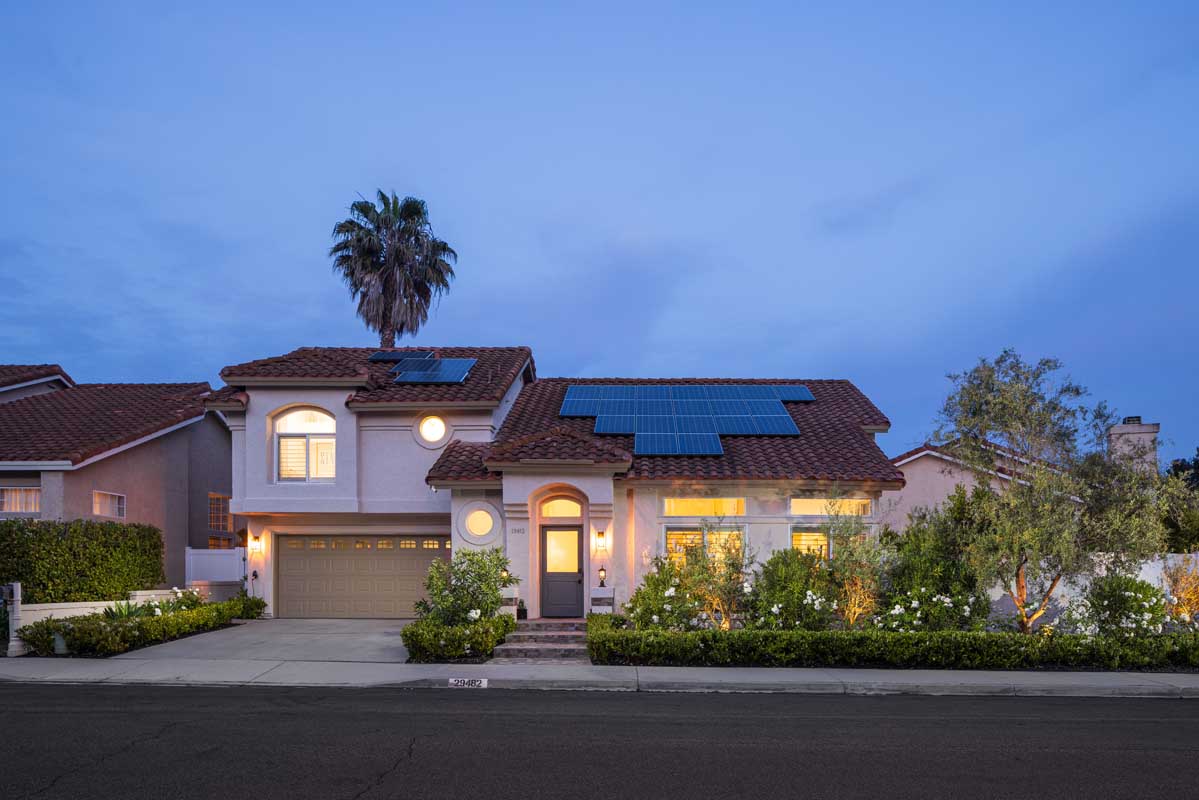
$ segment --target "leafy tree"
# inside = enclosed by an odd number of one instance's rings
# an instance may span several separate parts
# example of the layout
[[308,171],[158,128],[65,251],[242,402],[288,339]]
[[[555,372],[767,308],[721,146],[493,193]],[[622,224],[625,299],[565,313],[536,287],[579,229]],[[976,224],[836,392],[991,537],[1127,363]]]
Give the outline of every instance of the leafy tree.
[[965,553],[983,586],[998,582],[1015,604],[1020,631],[1031,632],[1063,580],[1093,576],[1103,569],[1123,571],[1162,551],[1165,530],[1162,520],[1168,492],[1157,475],[1143,467],[1143,454],[1130,447],[1108,452],[1105,432],[1116,419],[1103,403],[1088,408],[1085,388],[1059,375],[1062,363],[1049,357],[1030,364],[1009,348],[992,361],[983,358],[972,370],[949,376],[954,388],[941,410],[937,438],[980,475],[1006,469],[1013,479],[995,482],[986,523],[978,528]]
[[1196,455],[1191,459],[1175,459],[1168,470],[1168,474],[1183,480],[1186,485],[1192,490],[1199,491],[1199,448],[1196,448]]
[[834,492],[827,506],[828,521],[827,526],[831,548],[830,564],[833,580],[838,592],[838,610],[847,628],[852,628],[869,618],[874,612],[884,588],[882,580],[892,556],[890,546],[879,537],[870,535],[865,524],[857,514],[844,513],[844,506]]
[[975,596],[978,609],[988,606],[986,588],[981,586],[967,556],[971,543],[990,532],[994,497],[988,488],[979,485],[969,492],[959,484],[939,507],[916,509],[910,516],[908,525],[902,535],[892,534],[885,537],[892,541],[897,556],[890,572],[891,590],[896,594],[925,590],[947,596]]
[[379,333],[381,347],[394,348],[397,335],[414,335],[427,320],[431,302],[449,290],[457,254],[447,243],[433,236],[425,202],[413,197],[398,198],[394,192],[390,196],[378,189],[377,204],[364,199],[352,203],[349,217],[336,224],[333,232],[334,244],[328,253],[334,258],[334,271],[341,275],[358,305],[358,313],[370,329]]

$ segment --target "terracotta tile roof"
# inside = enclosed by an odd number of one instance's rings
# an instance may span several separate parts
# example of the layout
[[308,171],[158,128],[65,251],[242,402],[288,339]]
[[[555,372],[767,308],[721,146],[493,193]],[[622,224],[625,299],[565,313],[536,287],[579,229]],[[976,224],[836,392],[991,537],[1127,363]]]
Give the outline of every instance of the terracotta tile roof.
[[500,476],[489,471],[483,463],[483,459],[487,455],[490,445],[485,443],[454,440],[445,448],[426,476],[426,482],[497,480]]
[[0,387],[7,386],[50,377],[59,376],[68,384],[73,384],[72,378],[57,364],[24,365],[8,364],[0,364]]
[[[953,450],[952,443],[944,445],[937,445],[927,442],[890,459],[896,466],[922,453],[928,453],[941,459],[958,463],[965,469],[965,464]],[[1014,470],[1002,463],[996,463],[991,470],[999,477],[1009,480],[1014,477],[1020,477],[1022,473]],[[993,442],[986,442],[987,446],[996,451],[1001,458],[1016,459],[1017,457],[1012,450]]]
[[[644,379],[552,379],[539,379],[523,389],[500,431],[492,451],[553,429],[566,429],[603,445],[633,452],[633,436],[595,436],[593,418],[562,419],[558,414],[567,386],[585,384],[632,384],[729,383],[804,384],[812,391],[816,402],[784,404],[801,431],[799,436],[722,436],[723,456],[633,456],[626,479],[775,479],[902,483],[902,473],[889,461],[863,427],[889,428],[889,421],[849,380]],[[538,452],[531,442],[520,451],[527,457],[535,457]]]
[[181,383],[177,384],[81,384],[64,390],[27,397],[0,405],[0,461],[68,461],[75,464],[94,456],[203,414],[202,398],[209,390],[208,383]]
[[568,426],[559,425],[547,430],[507,440],[493,445],[484,460],[487,465],[535,461],[564,461],[629,465],[632,459],[631,453],[612,442],[585,432],[581,432]]
[[466,380],[459,384],[395,384],[390,370],[392,363],[368,361],[379,348],[344,348],[304,347],[284,355],[225,367],[220,373],[230,387],[241,387],[256,380],[294,380],[297,384],[317,380],[341,380],[353,382],[358,387],[349,404],[394,403],[490,403],[499,401],[527,364],[533,363],[529,347],[453,347],[395,348],[399,352],[434,352],[436,357],[477,359]]
[[242,389],[238,387],[225,386],[218,390],[211,392],[205,399],[204,403],[207,408],[225,408],[236,407],[245,408],[248,401],[248,394]]

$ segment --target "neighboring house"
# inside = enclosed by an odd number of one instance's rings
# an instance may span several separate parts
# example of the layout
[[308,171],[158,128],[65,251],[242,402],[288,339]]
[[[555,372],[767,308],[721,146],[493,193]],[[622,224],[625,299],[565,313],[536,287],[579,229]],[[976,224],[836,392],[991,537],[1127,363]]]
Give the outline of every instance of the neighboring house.
[[[953,456],[950,448],[927,443],[896,456],[891,461],[903,473],[905,485],[901,490],[883,492],[876,521],[899,532],[907,527],[910,514],[918,508],[933,508],[940,505],[960,484],[971,490],[983,477]],[[1121,424],[1113,425],[1108,432],[1109,449],[1135,454],[1143,460],[1146,469],[1157,470],[1158,423],[1143,424],[1140,417],[1125,417]],[[995,470],[987,474],[987,483],[998,492],[1019,473],[1019,461],[998,445],[992,445],[996,452]]]
[[[77,384],[55,367],[64,384],[59,388],[0,403],[0,518],[17,517],[70,520],[79,518],[144,523],[162,529],[165,549],[164,564],[167,585],[184,585],[186,547],[232,546],[234,533],[228,507],[231,490],[229,432],[219,415],[205,410],[202,399],[211,391],[207,383],[161,384]],[[16,370],[0,366],[0,376]]]
[[625,603],[659,553],[677,554],[691,544],[716,549],[738,540],[763,559],[778,548],[829,550],[824,524],[829,497],[836,496],[869,523],[881,492],[903,488],[903,477],[874,443],[874,434],[887,431],[890,422],[852,383],[842,380],[538,379],[529,348],[302,348],[285,355],[227,367],[221,373],[228,385],[205,402],[225,415],[233,432],[233,511],[248,520],[251,592],[268,600],[268,614],[287,617],[410,617],[430,562],[463,548],[504,548],[531,617],[580,617],[590,608]]
[[0,403],[8,402],[26,397],[55,391],[73,386],[74,382],[60,366],[55,364],[31,365],[0,365]]

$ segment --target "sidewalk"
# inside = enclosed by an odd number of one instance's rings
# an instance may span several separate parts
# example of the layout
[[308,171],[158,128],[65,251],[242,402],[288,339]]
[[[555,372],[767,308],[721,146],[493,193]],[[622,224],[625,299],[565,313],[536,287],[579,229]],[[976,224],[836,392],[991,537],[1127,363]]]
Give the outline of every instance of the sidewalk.
[[0,681],[59,684],[117,684],[373,687],[446,688],[452,679],[487,679],[488,688],[674,692],[770,692],[865,695],[1140,697],[1199,698],[1199,673],[1041,672],[851,669],[688,668],[534,664],[424,665],[390,663],[213,659],[140,659],[134,654],[117,659],[0,658]]

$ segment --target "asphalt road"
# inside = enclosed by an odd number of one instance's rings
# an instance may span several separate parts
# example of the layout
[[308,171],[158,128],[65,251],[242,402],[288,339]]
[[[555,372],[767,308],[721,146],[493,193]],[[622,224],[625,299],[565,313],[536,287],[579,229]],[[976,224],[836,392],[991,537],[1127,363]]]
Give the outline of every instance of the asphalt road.
[[923,798],[1186,798],[1199,791],[1199,701],[594,693],[438,690],[48,686],[0,684],[0,799],[20,798],[250,798],[590,798]]

